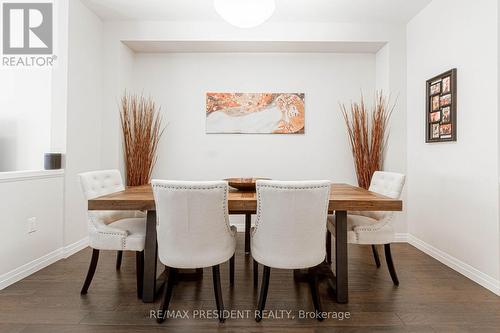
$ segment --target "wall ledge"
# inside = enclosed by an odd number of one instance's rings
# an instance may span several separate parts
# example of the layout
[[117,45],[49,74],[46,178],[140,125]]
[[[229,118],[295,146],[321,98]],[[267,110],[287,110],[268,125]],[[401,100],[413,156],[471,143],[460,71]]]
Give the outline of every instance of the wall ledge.
[[64,169],[58,169],[56,170],[34,170],[18,171],[0,172],[0,183],[7,182],[26,181],[40,179],[64,177]]

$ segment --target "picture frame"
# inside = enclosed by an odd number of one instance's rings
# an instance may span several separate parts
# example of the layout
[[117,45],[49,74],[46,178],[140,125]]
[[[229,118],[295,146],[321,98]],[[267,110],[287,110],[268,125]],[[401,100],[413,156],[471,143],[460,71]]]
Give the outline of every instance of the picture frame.
[[452,131],[452,124],[440,124],[440,136],[447,136],[451,135]]
[[446,76],[448,77],[444,77],[442,81],[442,93],[450,93],[451,91],[451,76]]
[[432,126],[432,130],[431,134],[432,138],[440,139],[440,127],[439,123],[436,123],[431,125]]
[[430,113],[430,117],[431,119],[430,118],[431,123],[433,123],[440,122],[441,120],[441,111],[437,111],[436,112],[432,112]]
[[450,123],[451,117],[451,110],[450,106],[446,106],[441,109],[441,122],[444,124]]
[[457,69],[455,68],[436,76],[426,81],[426,125],[426,143],[432,143],[453,141],[457,141]]
[[451,94],[446,94],[448,95],[444,95],[440,96],[440,107],[449,106],[451,103]]
[[438,95],[436,95],[431,97],[431,112],[439,111],[440,109],[440,96]]
[[438,82],[431,83],[430,90],[430,92],[431,96],[442,93],[441,92],[441,81],[436,81]]
[[205,117],[205,134],[275,134],[298,135],[305,133],[305,93],[297,92],[244,92],[223,91],[219,92],[206,92]]

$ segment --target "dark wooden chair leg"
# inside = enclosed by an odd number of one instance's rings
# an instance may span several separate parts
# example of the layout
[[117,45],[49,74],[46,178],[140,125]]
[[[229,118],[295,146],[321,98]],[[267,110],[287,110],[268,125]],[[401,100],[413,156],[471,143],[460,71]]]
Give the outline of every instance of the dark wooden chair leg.
[[136,270],[137,290],[137,294],[138,298],[142,298],[143,287],[144,267],[144,253],[145,252],[141,251],[140,252],[136,252]]
[[233,286],[234,284],[235,265],[235,254],[233,254],[233,255],[230,259],[229,263],[230,269],[230,285]]
[[87,275],[83,286],[81,290],[81,295],[83,295],[87,294],[87,292],[92,280],[97,266],[99,255],[99,250],[95,249],[93,249],[92,256]]
[[164,292],[162,302],[160,309],[160,311],[157,318],[157,322],[160,323],[164,322],[166,318],[166,311],[168,310],[169,304],[171,298],[172,292],[177,276],[177,269],[175,268],[169,268],[169,271],[167,284],[164,288]]
[[390,245],[391,244],[385,244],[384,246],[386,261],[389,271],[391,277],[394,284],[394,285],[398,286],[399,285],[399,281],[397,275],[394,265],[391,252]]
[[319,321],[323,321],[322,312],[322,308],[319,290],[319,275],[311,270],[309,270],[309,284],[311,292],[313,302],[316,313],[316,319]]
[[224,308],[222,295],[220,278],[220,274],[219,265],[214,265],[216,266],[212,266],[213,280],[214,291],[217,309],[219,316],[219,322],[223,323],[225,320],[223,315],[224,311]]
[[253,259],[253,283],[255,288],[258,287],[258,265],[257,261]]
[[373,256],[376,264],[377,269],[378,267],[379,269],[381,265],[378,252],[376,245],[371,245],[372,249]]
[[332,262],[331,249],[332,251],[332,245],[331,241],[332,237],[331,233],[327,228],[326,237],[326,260],[328,264],[331,264]]
[[262,319],[262,313],[264,309],[267,297],[268,290],[269,286],[270,274],[270,267],[266,266],[264,266],[263,270],[263,274],[261,288],[259,300],[258,305],[258,309],[256,313],[256,317],[255,318],[256,322],[260,322]]
[[117,251],[116,264],[116,269],[117,271],[120,270],[121,266],[122,259],[123,253],[123,251]]

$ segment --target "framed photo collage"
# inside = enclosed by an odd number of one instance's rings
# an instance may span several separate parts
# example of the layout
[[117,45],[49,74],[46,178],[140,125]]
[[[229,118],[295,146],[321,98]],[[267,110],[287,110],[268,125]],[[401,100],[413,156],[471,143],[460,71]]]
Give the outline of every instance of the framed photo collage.
[[457,96],[456,81],[456,69],[453,69],[426,81],[426,143],[452,141],[456,141],[457,136],[456,119]]

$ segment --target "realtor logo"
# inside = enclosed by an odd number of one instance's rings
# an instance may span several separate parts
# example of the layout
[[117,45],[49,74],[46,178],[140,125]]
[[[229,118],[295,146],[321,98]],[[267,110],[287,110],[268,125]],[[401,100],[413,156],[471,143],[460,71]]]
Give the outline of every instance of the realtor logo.
[[53,14],[52,3],[3,3],[3,55],[53,54]]

